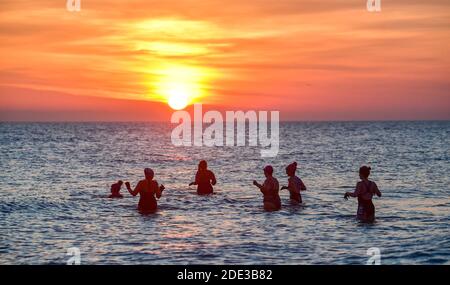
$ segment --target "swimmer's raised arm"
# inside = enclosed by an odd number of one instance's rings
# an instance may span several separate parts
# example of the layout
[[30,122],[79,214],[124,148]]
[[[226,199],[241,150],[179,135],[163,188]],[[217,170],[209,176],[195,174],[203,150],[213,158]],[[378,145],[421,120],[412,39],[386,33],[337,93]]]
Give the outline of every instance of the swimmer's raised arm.
[[260,184],[255,180],[254,179],[253,184],[258,187],[263,194],[265,194],[267,192],[266,185],[267,184],[260,185],[262,184]]
[[139,192],[139,187],[140,183],[137,184],[134,190],[131,189],[131,186],[129,182],[126,182],[125,184],[128,191],[132,196],[136,196]]
[[357,184],[354,192],[346,192],[344,196],[344,199],[348,199],[348,197],[357,197],[360,191],[361,184],[358,182]]
[[157,181],[155,179],[154,184],[155,182],[154,187],[155,187],[154,191],[157,199],[161,198],[163,190],[165,189],[164,185],[160,184],[162,185],[159,186]]

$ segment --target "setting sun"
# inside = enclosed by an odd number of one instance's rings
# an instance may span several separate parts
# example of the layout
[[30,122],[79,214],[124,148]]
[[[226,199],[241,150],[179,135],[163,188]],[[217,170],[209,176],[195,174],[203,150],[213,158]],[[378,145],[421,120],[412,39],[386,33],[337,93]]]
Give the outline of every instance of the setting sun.
[[171,90],[167,90],[168,98],[168,103],[171,108],[176,110],[180,110],[185,108],[189,103],[189,92],[190,92],[187,87],[182,84],[175,84],[169,89]]
[[200,98],[206,96],[204,91],[206,83],[206,71],[197,67],[178,64],[175,65],[165,66],[158,69],[158,77],[160,78],[153,83],[154,90],[153,95],[160,101],[167,102],[172,109],[179,110],[183,109],[190,104],[197,102]]

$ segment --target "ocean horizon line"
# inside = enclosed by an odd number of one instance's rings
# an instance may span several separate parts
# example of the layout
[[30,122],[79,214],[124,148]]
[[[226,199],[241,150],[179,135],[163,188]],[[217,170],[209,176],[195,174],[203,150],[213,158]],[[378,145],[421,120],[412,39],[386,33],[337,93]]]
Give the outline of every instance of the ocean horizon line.
[[[387,122],[450,122],[450,119],[412,119],[384,120],[382,119],[378,120],[373,120],[280,120],[280,123],[354,123]],[[87,121],[79,120],[39,120],[35,121],[21,120],[0,120],[0,123],[172,123],[169,121],[162,121],[140,120],[85,120]]]

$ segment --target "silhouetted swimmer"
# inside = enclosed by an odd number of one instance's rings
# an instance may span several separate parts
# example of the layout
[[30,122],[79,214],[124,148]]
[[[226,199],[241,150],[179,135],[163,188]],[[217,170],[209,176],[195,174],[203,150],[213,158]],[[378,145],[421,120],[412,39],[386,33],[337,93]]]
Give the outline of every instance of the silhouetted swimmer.
[[111,194],[110,196],[109,194],[109,198],[123,198],[123,195],[119,193],[123,184],[123,181],[119,180],[118,182],[111,185],[111,190],[110,188]]
[[262,186],[256,180],[252,183],[258,187],[263,194],[264,198],[263,202],[264,204],[264,209],[267,211],[276,211],[281,209],[281,201],[279,195],[279,183],[277,179],[273,177],[273,167],[269,165],[264,168],[264,174],[266,178]]
[[140,196],[138,207],[139,212],[145,214],[152,213],[156,212],[157,208],[157,203],[156,198],[160,198],[165,187],[163,185],[159,186],[157,181],[153,180],[154,176],[154,171],[149,168],[145,168],[144,172],[145,176],[145,179],[138,182],[138,184],[133,191],[129,182],[125,183],[127,189],[131,195],[136,196],[138,193]]
[[287,189],[290,193],[290,198],[292,202],[297,203],[302,203],[301,191],[307,191],[306,187],[303,182],[295,173],[297,169],[297,163],[293,162],[286,167],[286,173],[289,177],[288,182],[288,186],[285,186],[281,187],[281,190]]
[[359,171],[359,174],[361,181],[357,183],[356,188],[354,192],[346,192],[344,196],[345,200],[349,197],[358,197],[358,202],[357,219],[358,219],[364,222],[373,222],[375,219],[375,208],[372,199],[375,193],[379,198],[382,195],[377,186],[375,182],[369,180],[368,178],[371,172],[371,168],[366,166],[362,166]]
[[201,160],[198,166],[198,170],[195,177],[195,181],[190,183],[189,186],[196,185],[197,185],[197,194],[200,195],[204,195],[213,194],[213,186],[216,185],[216,180],[215,176],[213,172],[207,169],[207,163],[205,160]]

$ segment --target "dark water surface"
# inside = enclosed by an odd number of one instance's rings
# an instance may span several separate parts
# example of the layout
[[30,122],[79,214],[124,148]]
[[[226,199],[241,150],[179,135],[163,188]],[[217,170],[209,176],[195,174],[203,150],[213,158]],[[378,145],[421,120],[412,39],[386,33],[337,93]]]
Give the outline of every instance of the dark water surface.
[[[353,264],[365,264],[368,258],[365,251],[372,246],[380,248],[382,264],[450,264],[450,178],[450,122],[338,122],[334,123],[281,123],[280,154],[274,159],[262,159],[258,147],[206,147],[176,148],[170,142],[171,126],[163,123],[0,123],[0,264],[33,264],[66,263],[68,247],[79,247],[84,264]],[[303,195],[304,206],[290,206],[287,192],[282,192],[283,209],[275,214],[262,211],[262,196],[252,184],[253,179],[263,180],[262,168],[267,162],[273,165],[281,184],[287,184],[284,166],[295,160],[299,163],[298,174],[309,188]],[[159,202],[160,209],[155,215],[143,216],[136,211],[138,198],[133,198],[123,189],[124,198],[116,200],[107,199],[110,184],[119,179],[131,181],[133,185],[142,178],[144,166],[155,168],[157,180],[168,188]],[[377,211],[377,222],[371,225],[360,224],[354,220],[357,202],[343,199],[344,191],[352,191],[358,179],[358,166],[368,163],[373,167],[373,178],[383,193],[383,197],[374,201]],[[217,194],[209,197],[195,196],[195,189],[186,186],[192,181],[198,161],[206,157],[218,179]]]

